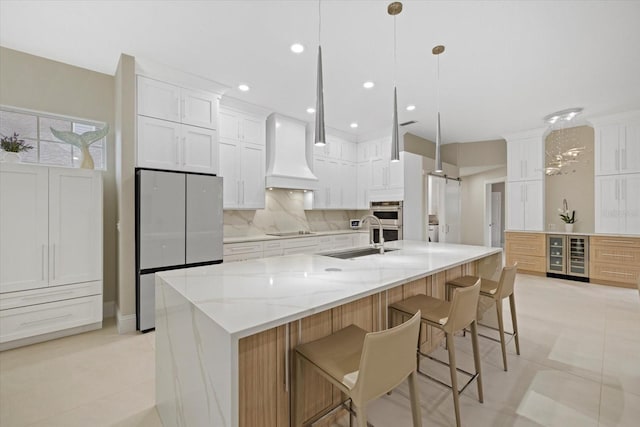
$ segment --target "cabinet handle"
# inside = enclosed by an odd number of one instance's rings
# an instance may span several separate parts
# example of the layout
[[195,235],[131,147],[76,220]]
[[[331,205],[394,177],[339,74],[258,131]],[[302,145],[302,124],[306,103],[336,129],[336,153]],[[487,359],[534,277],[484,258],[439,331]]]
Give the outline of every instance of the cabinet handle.
[[241,184],[242,192],[242,204],[246,203],[245,202],[245,181],[242,181],[242,186]]
[[52,253],[52,275],[53,275],[52,279],[55,280],[56,276],[56,246],[57,245],[53,244]]
[[624,186],[623,183],[620,179],[618,182],[620,183],[620,190],[621,196],[620,200],[622,200],[626,201],[626,187],[627,189],[626,182]]
[[66,291],[58,291],[41,294],[34,296],[29,296],[21,298],[24,300],[36,300],[41,299],[45,297],[58,296],[60,296],[73,293],[73,291],[68,290]]
[[621,158],[622,164],[621,171],[625,171],[627,168],[627,163],[626,148],[622,148],[621,151]]
[[289,359],[289,348],[290,344],[289,329],[289,322],[285,326],[285,373],[284,378],[285,392],[289,391],[290,378]]
[[613,271],[602,270],[602,273],[612,274],[616,275],[627,276],[634,276],[634,274],[632,273],[628,273]]
[[44,275],[45,266],[44,268],[45,262],[45,245],[42,245],[41,256],[41,280],[43,280],[43,282],[45,278]]
[[615,167],[616,171],[619,171],[620,169],[620,151],[621,150],[617,149],[615,151]]
[[634,258],[634,256],[632,255],[614,254],[610,253],[602,253],[602,256],[608,256],[622,258]]
[[186,103],[184,99],[182,99],[181,102],[181,117],[183,120],[186,116]]
[[241,191],[240,188],[241,182],[239,181],[237,181],[237,190],[236,203],[239,204],[241,199],[240,192]]
[[179,147],[180,143],[179,138],[177,135],[175,139],[176,139],[175,156],[176,156],[175,160],[175,164],[178,165],[179,165]]
[[48,318],[42,319],[27,322],[23,322],[22,321],[21,326],[26,326],[33,325],[35,324],[48,322],[53,320],[57,320],[70,317],[73,315],[70,313],[66,313],[68,314]]

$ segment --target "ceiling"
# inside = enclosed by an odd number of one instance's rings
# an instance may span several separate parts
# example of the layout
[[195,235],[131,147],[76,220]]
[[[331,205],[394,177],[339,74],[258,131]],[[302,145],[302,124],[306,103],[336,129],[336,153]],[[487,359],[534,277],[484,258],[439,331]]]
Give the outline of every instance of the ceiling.
[[[497,139],[509,133],[543,126],[542,117],[552,112],[574,106],[584,107],[583,118],[640,108],[640,1],[404,1],[404,10],[397,17],[397,84],[400,122],[415,120],[419,123],[401,129],[434,140],[436,116],[436,58],[430,53],[433,46],[444,43],[446,50],[440,59],[440,106],[444,142],[465,142]],[[112,75],[121,53],[146,58],[232,86],[229,95],[310,122],[314,118],[304,110],[315,104],[318,9],[317,1],[53,1],[1,0],[0,5],[0,45]],[[393,77],[393,18],[386,13],[387,1],[325,0],[321,3],[326,125],[363,138],[391,128]],[[297,56],[288,49],[293,42],[302,43],[307,50]],[[365,80],[375,81],[375,88],[367,90],[361,86]],[[249,92],[239,92],[237,85],[244,82],[252,88]],[[412,113],[404,109],[409,103],[417,106]],[[356,130],[350,128],[351,121],[360,124]]]

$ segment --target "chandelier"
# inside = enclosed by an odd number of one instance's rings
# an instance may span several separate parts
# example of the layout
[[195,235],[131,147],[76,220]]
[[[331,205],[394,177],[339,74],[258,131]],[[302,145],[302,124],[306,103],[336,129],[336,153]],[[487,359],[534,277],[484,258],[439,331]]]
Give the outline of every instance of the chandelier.
[[548,124],[551,132],[546,143],[546,153],[545,172],[546,176],[564,175],[575,172],[571,167],[576,163],[578,163],[580,155],[585,151],[585,146],[579,146],[575,133],[567,131],[571,127],[571,122],[576,116],[582,112],[583,108],[572,108],[553,113],[544,117],[544,121]]

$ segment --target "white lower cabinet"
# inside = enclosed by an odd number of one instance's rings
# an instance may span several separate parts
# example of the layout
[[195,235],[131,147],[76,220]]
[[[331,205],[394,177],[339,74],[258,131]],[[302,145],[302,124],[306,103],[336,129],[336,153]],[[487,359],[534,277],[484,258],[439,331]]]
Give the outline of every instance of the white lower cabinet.
[[0,318],[0,343],[4,344],[15,340],[90,324],[101,325],[102,315],[102,179],[100,171],[25,165],[0,164]]

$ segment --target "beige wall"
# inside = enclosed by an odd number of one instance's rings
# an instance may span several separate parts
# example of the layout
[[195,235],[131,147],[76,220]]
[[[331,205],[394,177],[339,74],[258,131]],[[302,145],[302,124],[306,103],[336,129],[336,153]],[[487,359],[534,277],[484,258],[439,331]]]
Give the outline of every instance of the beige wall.
[[114,128],[114,78],[108,75],[80,68],[13,50],[0,47],[0,103],[9,106],[104,122],[108,123],[112,130],[107,137],[107,170],[103,173],[104,237],[104,301],[114,301],[116,290],[116,202]]
[[118,236],[118,271],[117,304],[118,326],[121,333],[136,327],[124,319],[135,320],[136,305],[135,288],[135,121],[136,117],[135,106],[135,59],[131,56],[122,54],[120,58],[115,77],[115,139],[117,164],[116,169],[119,231]]
[[[435,143],[433,142],[410,133],[405,133],[403,136],[404,151],[405,151],[420,155],[427,158],[435,159]],[[441,149],[441,153],[442,161],[453,165],[457,165],[457,144],[444,144]]]
[[494,181],[507,176],[507,170],[504,166],[493,170],[464,177],[462,181],[461,202],[461,243],[475,245],[484,245],[484,231],[485,221],[484,217],[485,187],[487,181]]
[[569,173],[555,176],[546,176],[545,183],[545,198],[546,213],[545,229],[550,230],[564,230],[564,224],[560,218],[557,210],[562,207],[562,199],[567,199],[570,210],[576,210],[576,222],[574,232],[592,233],[594,229],[594,129],[588,126],[581,126],[558,131],[554,131],[546,137],[546,153],[555,153],[558,149],[563,151],[576,146],[585,146],[585,152],[581,154],[578,162],[568,168]]

